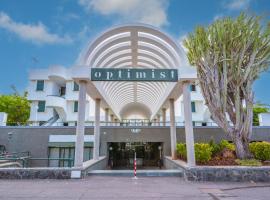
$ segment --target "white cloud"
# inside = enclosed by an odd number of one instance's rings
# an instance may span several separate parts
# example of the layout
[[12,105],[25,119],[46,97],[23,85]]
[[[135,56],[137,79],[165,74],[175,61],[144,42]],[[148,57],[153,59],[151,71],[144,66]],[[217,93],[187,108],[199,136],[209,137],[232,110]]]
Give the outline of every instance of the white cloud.
[[224,2],[225,7],[230,10],[240,10],[248,8],[250,4],[251,0],[228,0]]
[[62,37],[56,34],[50,33],[47,29],[45,25],[44,25],[40,22],[37,24],[25,24],[18,22],[16,22],[12,19],[5,13],[4,12],[0,12],[0,28],[2,28],[11,32],[15,34],[22,39],[28,41],[30,41],[37,44],[54,44],[58,43],[63,44],[71,43],[72,39],[68,36],[64,36]]
[[214,16],[213,20],[215,21],[220,19],[224,17],[224,15],[222,14],[218,14]]
[[79,4],[85,7],[89,11],[93,10],[103,15],[117,15],[121,17],[122,21],[129,22],[138,22],[145,23],[160,27],[168,23],[167,20],[167,16],[166,11],[168,6],[169,0],[79,0]]

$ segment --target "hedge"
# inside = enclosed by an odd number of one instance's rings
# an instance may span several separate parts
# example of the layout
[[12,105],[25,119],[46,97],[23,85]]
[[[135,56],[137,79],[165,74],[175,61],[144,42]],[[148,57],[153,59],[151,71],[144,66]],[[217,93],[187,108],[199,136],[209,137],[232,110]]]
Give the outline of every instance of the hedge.
[[[196,161],[203,163],[209,161],[211,159],[212,153],[212,148],[209,144],[205,143],[195,143],[195,147],[194,145],[195,151],[195,155]],[[177,152],[180,157],[186,159],[187,157],[187,155],[186,144],[182,143],[178,143],[177,146]]]
[[261,142],[253,142],[249,144],[249,147],[252,154],[254,155],[255,159],[257,159],[263,161],[270,160],[270,142],[266,142],[265,141]]

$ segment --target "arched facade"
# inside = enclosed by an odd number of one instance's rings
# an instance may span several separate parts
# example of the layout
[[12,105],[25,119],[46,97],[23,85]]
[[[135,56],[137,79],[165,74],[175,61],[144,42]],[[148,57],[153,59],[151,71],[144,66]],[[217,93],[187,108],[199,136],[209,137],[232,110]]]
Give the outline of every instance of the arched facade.
[[[193,130],[191,110],[190,87],[190,83],[196,79],[196,70],[189,65],[184,50],[169,36],[157,29],[148,25],[137,24],[135,25],[126,25],[115,27],[103,33],[93,41],[81,55],[78,65],[72,69],[72,78],[80,85],[79,98],[78,119],[76,133],[77,135],[75,153],[75,167],[82,167],[82,162],[84,129],[85,107],[85,99],[87,94],[95,100],[94,155],[94,159],[99,159],[100,137],[100,110],[102,107],[105,111],[105,121],[108,121],[110,115],[113,121],[116,119],[121,120],[131,113],[135,113],[143,115],[152,120],[157,116],[163,118],[163,124],[166,120],[166,109],[170,109],[170,138],[171,154],[172,158],[176,158],[176,134],[175,111],[174,104],[176,99],[183,94],[185,124],[188,164],[191,166],[195,165]],[[129,81],[125,80],[109,81],[106,79],[99,81],[92,79],[92,71],[97,69],[107,69],[111,70],[120,69],[136,69],[171,70],[175,70],[178,75],[176,80],[172,81],[163,81],[159,80],[155,81]]]
[[[179,70],[179,74],[182,74],[181,67],[183,71],[188,66],[186,56],[180,45],[167,35],[155,28],[148,25],[141,24],[137,25],[126,25],[113,28],[103,33],[90,44],[82,55],[80,61],[80,65],[92,68],[132,68],[155,69],[175,69]],[[117,117],[121,118],[120,114],[127,105],[131,105],[137,104],[137,106],[143,105],[150,110],[150,120],[159,112],[161,107],[175,87],[177,83],[173,82],[136,82],[126,81],[115,82],[105,81],[103,82],[95,82],[93,83],[99,92],[109,105]]]

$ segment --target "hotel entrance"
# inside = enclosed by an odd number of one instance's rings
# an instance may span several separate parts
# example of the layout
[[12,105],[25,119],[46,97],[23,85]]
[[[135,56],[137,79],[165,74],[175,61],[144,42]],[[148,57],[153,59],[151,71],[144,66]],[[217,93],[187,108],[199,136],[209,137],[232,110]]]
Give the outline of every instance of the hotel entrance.
[[121,142],[119,143],[109,143],[108,146],[109,159],[108,160],[108,166],[112,169],[133,169],[134,165],[134,157],[136,151],[137,164],[137,168],[140,169],[157,169],[162,168],[162,162],[163,152],[162,143],[158,142]]

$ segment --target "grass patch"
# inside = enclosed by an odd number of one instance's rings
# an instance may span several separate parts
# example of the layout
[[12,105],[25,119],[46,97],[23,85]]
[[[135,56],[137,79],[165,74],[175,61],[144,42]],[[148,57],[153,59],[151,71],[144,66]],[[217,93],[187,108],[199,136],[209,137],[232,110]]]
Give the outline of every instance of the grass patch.
[[243,160],[237,159],[235,161],[238,165],[245,166],[262,166],[262,165],[261,161],[254,159],[247,159]]

